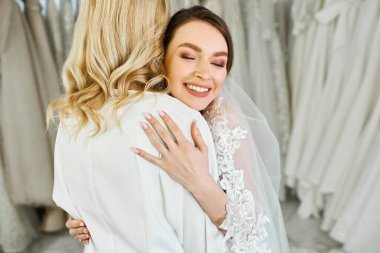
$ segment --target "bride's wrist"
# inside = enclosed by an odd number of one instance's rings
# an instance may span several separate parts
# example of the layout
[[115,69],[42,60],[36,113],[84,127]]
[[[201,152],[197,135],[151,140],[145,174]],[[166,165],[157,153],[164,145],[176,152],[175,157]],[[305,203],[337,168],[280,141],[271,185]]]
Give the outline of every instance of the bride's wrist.
[[224,191],[220,187],[213,179],[210,175],[209,177],[201,181],[199,185],[196,189],[191,192],[195,198],[202,207],[212,221],[218,228],[222,224],[225,219],[227,214],[226,207],[227,201],[227,197]]
[[204,193],[208,191],[208,190],[215,182],[211,176],[212,175],[206,175],[201,178],[196,178],[198,179],[194,181],[193,184],[188,187],[188,190],[193,194],[196,199],[198,195],[200,197],[205,194]]

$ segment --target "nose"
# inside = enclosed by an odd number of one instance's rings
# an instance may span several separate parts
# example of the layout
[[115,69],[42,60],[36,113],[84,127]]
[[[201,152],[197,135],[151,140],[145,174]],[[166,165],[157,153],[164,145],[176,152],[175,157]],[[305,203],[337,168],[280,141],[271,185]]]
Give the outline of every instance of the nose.
[[203,80],[208,80],[210,79],[210,75],[209,70],[207,63],[199,62],[198,63],[196,69],[195,68],[193,75]]

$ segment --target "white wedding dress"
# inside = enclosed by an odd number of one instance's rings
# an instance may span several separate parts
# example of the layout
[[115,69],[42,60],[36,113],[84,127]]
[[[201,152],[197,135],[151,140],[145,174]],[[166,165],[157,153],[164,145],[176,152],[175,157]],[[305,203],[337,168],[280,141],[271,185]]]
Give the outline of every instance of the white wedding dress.
[[340,2],[340,5],[331,5],[319,11],[316,15],[319,19],[325,22],[333,22],[336,18],[336,29],[335,27],[333,38],[328,66],[322,92],[318,102],[316,110],[312,122],[313,127],[310,130],[305,142],[305,146],[302,155],[300,159],[298,167],[307,171],[311,163],[331,119],[334,110],[344,87],[343,79],[346,71],[346,64],[349,53],[350,43],[352,40],[352,36],[357,13],[359,8],[357,3],[345,2]]

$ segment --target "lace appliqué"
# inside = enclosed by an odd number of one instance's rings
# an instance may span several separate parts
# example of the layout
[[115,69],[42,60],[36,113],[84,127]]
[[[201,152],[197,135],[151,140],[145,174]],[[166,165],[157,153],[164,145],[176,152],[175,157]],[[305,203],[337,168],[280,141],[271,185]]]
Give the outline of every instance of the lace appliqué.
[[213,104],[204,114],[210,128],[213,137],[216,150],[220,182],[222,189],[226,191],[228,202],[226,207],[227,211],[227,215],[225,221],[221,224],[220,228],[226,230],[225,240],[230,246],[232,252],[270,253],[271,251],[266,240],[268,235],[264,225],[269,222],[269,218],[261,213],[257,213],[254,200],[251,192],[244,188],[243,171],[235,168],[234,163],[234,153],[240,146],[242,139],[246,138],[247,131],[238,126],[232,129],[228,128],[226,114],[222,104],[223,100],[220,98],[215,100]]

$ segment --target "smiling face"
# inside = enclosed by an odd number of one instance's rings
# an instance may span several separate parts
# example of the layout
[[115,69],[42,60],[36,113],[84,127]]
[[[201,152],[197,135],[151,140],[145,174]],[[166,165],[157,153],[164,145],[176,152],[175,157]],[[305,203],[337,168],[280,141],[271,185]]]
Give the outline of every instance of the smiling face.
[[165,58],[165,65],[172,95],[179,100],[191,108],[200,111],[206,108],[218,95],[222,87],[227,76],[227,70],[226,66],[228,57],[228,49],[227,44],[223,36],[219,30],[205,21],[193,20],[181,26],[176,30],[172,39],[168,45]]

